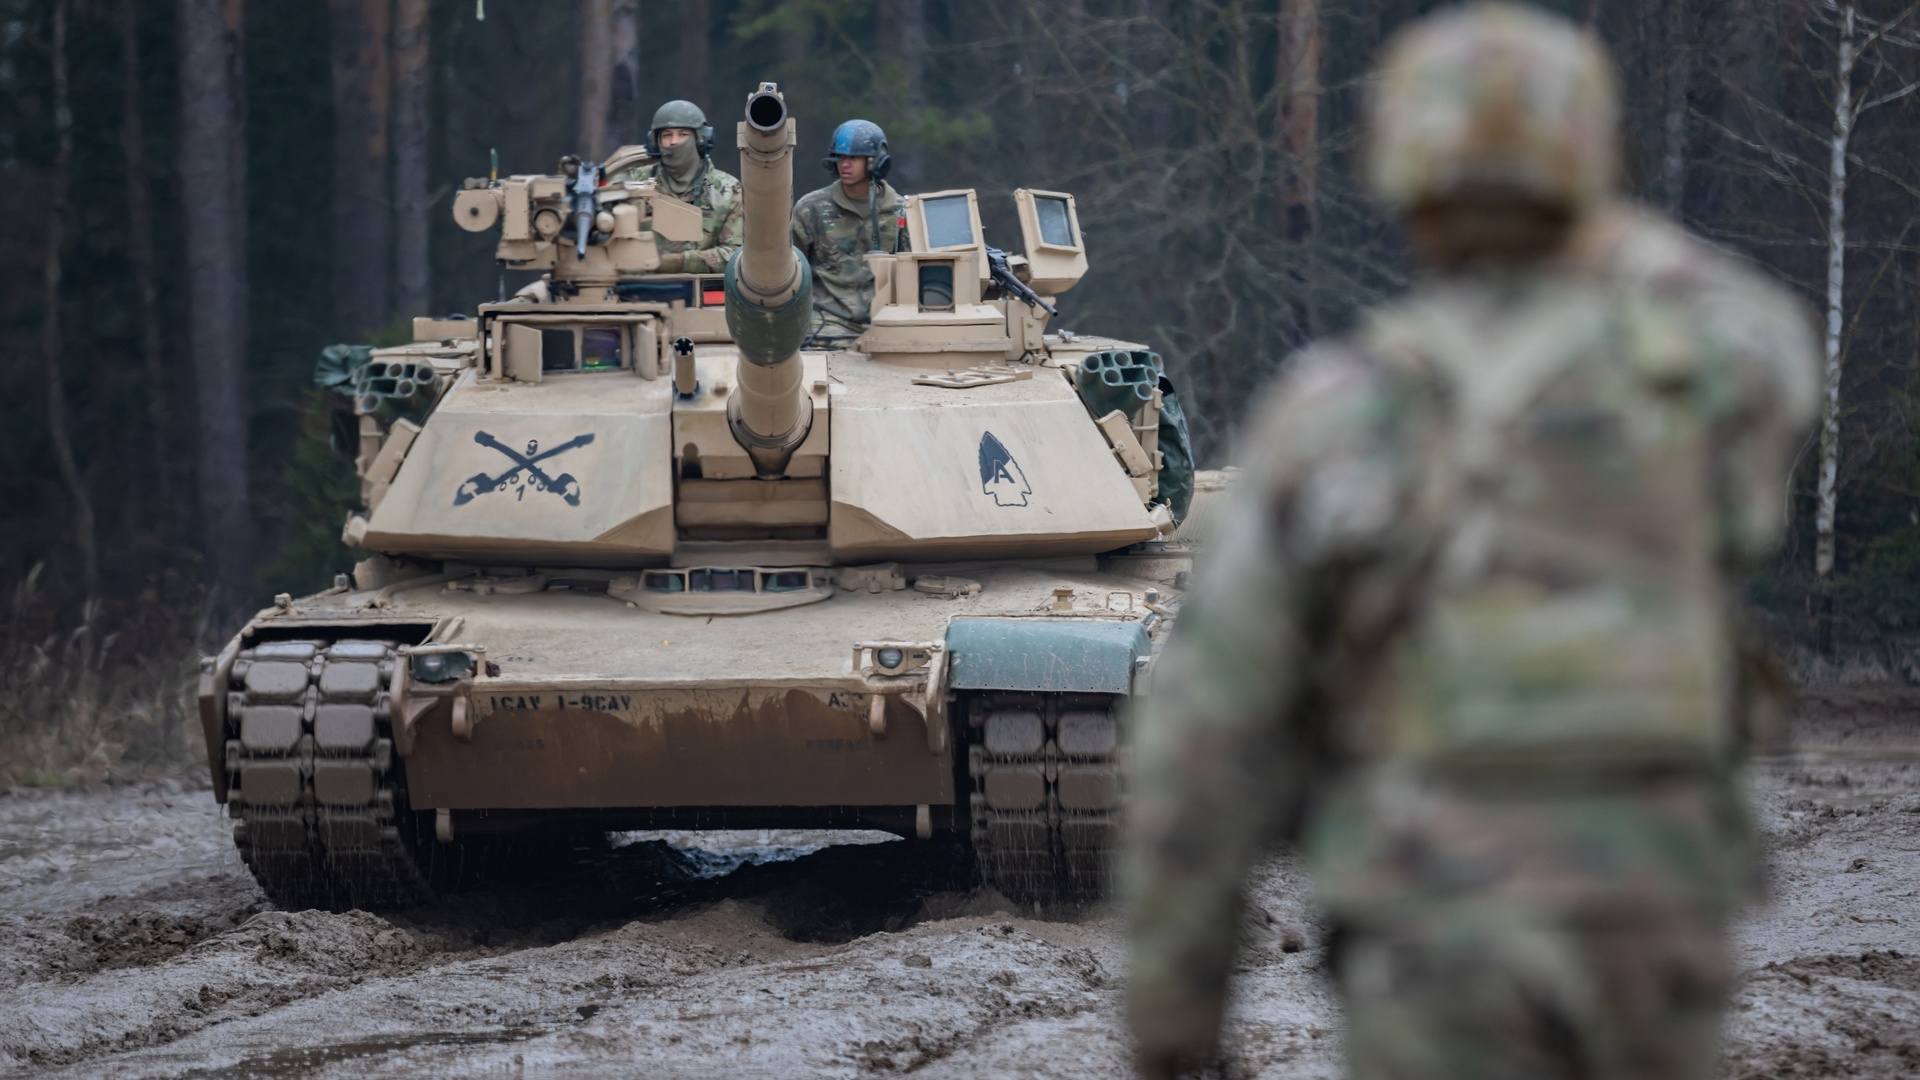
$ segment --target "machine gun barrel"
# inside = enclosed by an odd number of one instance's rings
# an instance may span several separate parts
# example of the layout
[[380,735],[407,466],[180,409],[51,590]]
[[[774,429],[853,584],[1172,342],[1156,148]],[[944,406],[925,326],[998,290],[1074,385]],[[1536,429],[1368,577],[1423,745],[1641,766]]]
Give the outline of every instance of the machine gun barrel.
[[990,275],[1002,290],[1031,306],[1037,306],[1045,310],[1051,315],[1058,316],[1058,310],[1042,298],[1013,273],[1005,251],[989,246],[986,250]]
[[799,351],[812,322],[811,266],[791,242],[794,128],[782,95],[774,83],[763,83],[747,100],[744,121],[738,125],[744,229],[743,246],[726,267],[726,319],[739,355],[736,376],[737,392],[728,403],[730,427],[763,478],[778,478],[811,426],[812,400],[804,390]]
[[584,261],[592,235],[594,223],[598,210],[597,194],[600,178],[600,165],[584,160],[579,162],[570,186],[570,199],[575,229],[577,258]]

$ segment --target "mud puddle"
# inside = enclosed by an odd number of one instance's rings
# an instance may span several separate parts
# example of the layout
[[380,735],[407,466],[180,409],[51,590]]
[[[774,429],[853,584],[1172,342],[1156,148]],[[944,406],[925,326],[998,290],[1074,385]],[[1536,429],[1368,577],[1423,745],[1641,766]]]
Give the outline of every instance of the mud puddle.
[[[272,911],[231,850],[228,824],[205,791],[151,784],[77,792],[0,794],[0,1073],[84,1076],[287,1077],[526,1075],[1068,1077],[1125,1075],[1128,1051],[1118,1017],[1125,972],[1123,927],[1105,910],[1039,920],[972,886],[958,849],[939,843],[794,831],[624,834],[548,861],[541,875],[446,897],[434,907],[383,915]],[[1725,1076],[1913,1076],[1920,1068],[1920,763],[1899,751],[1920,743],[1920,709],[1829,699],[1803,725],[1804,747],[1755,768],[1756,812],[1769,840],[1772,904],[1743,921],[1735,944],[1742,974],[1730,1020]],[[1257,872],[1229,1035],[1243,1076],[1337,1076],[1342,1018],[1324,974],[1324,942],[1294,862],[1276,855]]]

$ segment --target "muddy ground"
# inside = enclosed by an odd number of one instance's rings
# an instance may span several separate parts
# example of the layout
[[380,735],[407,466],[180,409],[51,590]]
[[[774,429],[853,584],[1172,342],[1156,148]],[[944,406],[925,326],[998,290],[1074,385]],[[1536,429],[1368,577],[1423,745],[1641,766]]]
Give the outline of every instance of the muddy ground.
[[[0,793],[0,1073],[162,1077],[424,1075],[839,1076],[910,1071],[928,1077],[1104,1076],[1124,1073],[1125,1039],[1116,1019],[1124,975],[1122,934],[1108,912],[1056,922],[1008,914],[998,897],[964,890],[949,852],[929,843],[873,842],[815,850],[821,834],[732,834],[719,843],[684,834],[627,835],[619,847],[567,854],[546,880],[491,887],[397,916],[272,911],[246,874],[208,791],[177,782],[83,790]],[[1742,975],[1729,1026],[1728,1077],[1920,1075],[1920,698],[1907,691],[1858,689],[1809,697],[1794,750],[1755,768],[1756,799],[1770,845],[1773,901],[1741,924],[1737,946]],[[1338,1074],[1340,1011],[1323,974],[1324,950],[1296,871],[1283,856],[1261,867],[1231,1035],[1246,1076],[1322,1077]]]

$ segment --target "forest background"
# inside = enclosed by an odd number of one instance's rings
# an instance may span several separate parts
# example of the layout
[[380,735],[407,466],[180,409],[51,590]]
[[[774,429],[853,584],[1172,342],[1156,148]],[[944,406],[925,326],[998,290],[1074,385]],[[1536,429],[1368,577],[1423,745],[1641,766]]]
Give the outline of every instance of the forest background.
[[[1392,228],[1356,185],[1359,118],[1369,66],[1395,27],[1440,4],[1395,0],[0,0],[0,590],[0,784],[124,772],[189,753],[191,659],[272,594],[321,588],[356,558],[337,538],[358,484],[329,452],[310,374],[319,349],[336,341],[396,340],[413,314],[471,312],[500,287],[489,238],[457,231],[447,209],[463,177],[553,171],[563,153],[601,154],[633,140],[661,100],[691,97],[715,120],[717,164],[736,172],[731,128],[746,93],[761,80],[779,80],[800,122],[802,190],[835,123],[862,115],[887,129],[905,191],[978,187],[990,240],[1014,247],[1011,188],[1028,186],[1076,192],[1093,266],[1054,324],[1144,341],[1167,357],[1206,465],[1230,463],[1242,406],[1293,349],[1406,286],[1410,267]],[[1628,185],[1637,196],[1784,278],[1824,328],[1829,405],[1786,494],[1790,541],[1749,589],[1754,609],[1802,678],[1920,676],[1920,51],[1920,4],[1899,0],[1561,0],[1548,6],[1591,26],[1615,51],[1626,87]]]

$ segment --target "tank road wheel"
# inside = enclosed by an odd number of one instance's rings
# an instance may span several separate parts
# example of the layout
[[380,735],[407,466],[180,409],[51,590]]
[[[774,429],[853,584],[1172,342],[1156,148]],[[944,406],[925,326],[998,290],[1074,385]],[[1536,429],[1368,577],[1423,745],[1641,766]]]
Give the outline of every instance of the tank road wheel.
[[268,897],[281,908],[391,908],[423,903],[432,897],[428,879],[411,855],[414,823],[407,804],[403,770],[392,749],[387,688],[397,659],[393,642],[344,640],[265,643],[241,653],[234,664],[226,752],[236,847]]
[[1118,844],[1121,792],[1118,696],[1045,693],[989,693],[971,697],[967,705],[968,759],[972,843],[982,880],[1012,900],[1045,908],[1081,904],[1107,896],[1113,876],[1112,856]]

